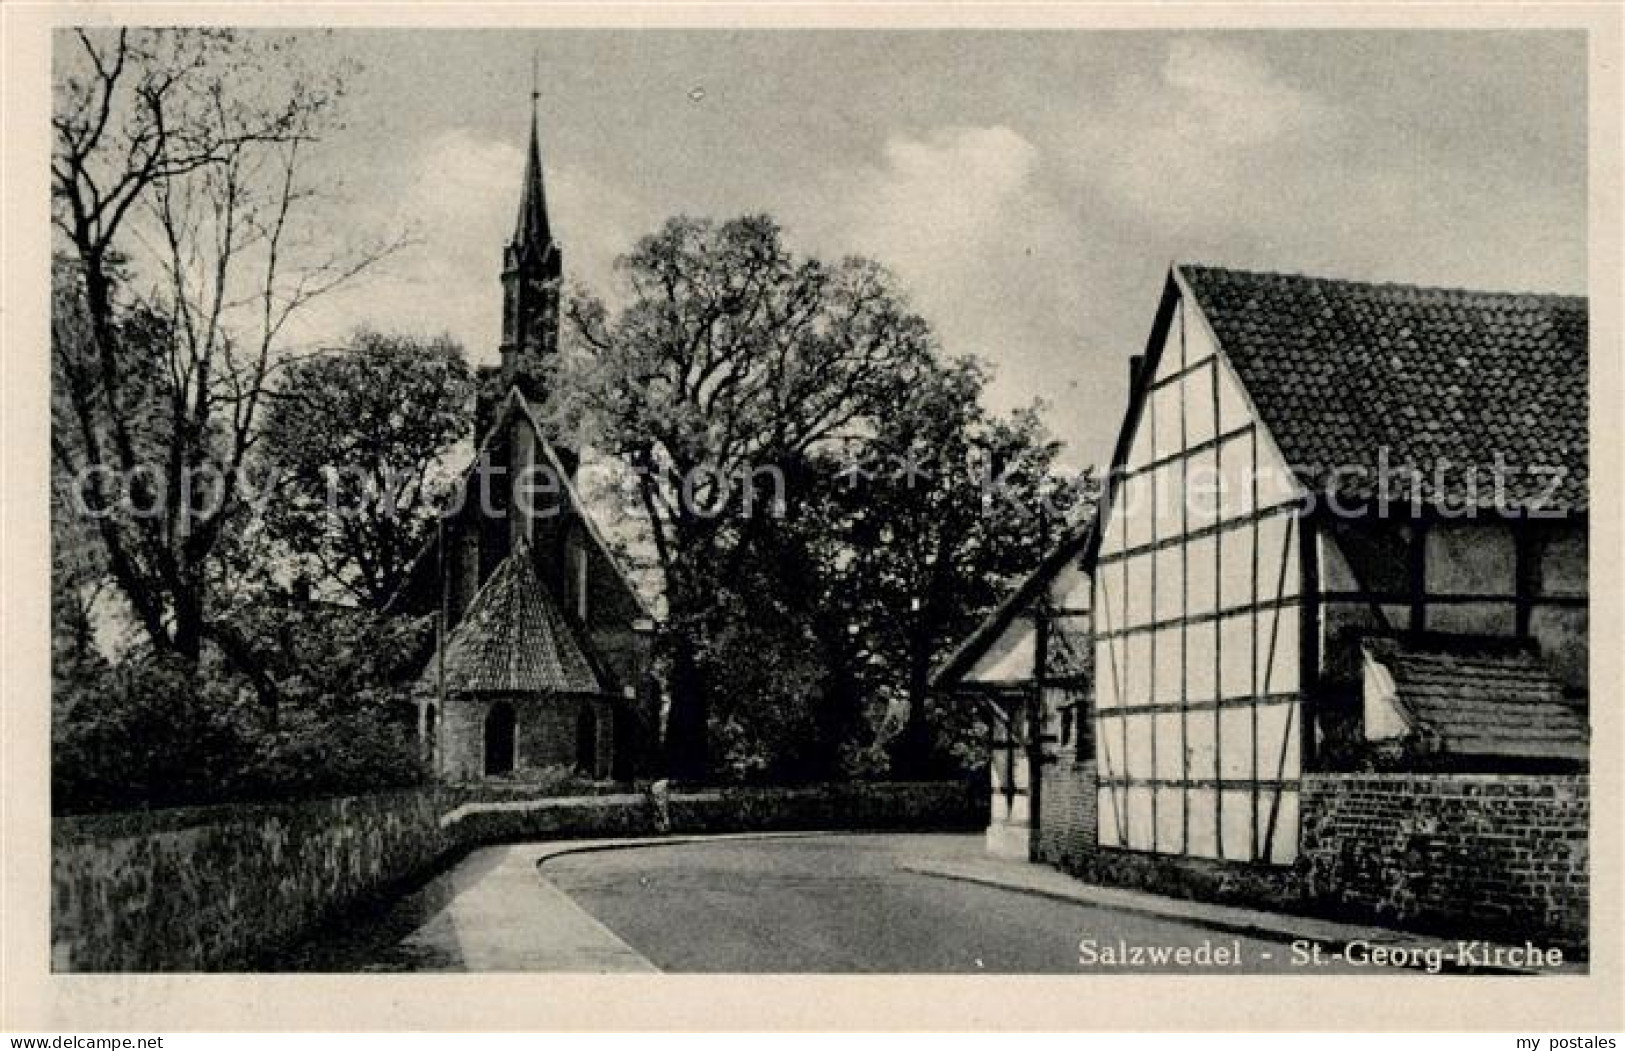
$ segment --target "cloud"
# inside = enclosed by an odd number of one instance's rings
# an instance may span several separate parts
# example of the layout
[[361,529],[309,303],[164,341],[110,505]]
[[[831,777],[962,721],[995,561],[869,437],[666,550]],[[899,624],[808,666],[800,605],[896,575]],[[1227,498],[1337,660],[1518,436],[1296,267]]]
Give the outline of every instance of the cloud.
[[1161,80],[1177,103],[1168,113],[1181,129],[1199,133],[1217,149],[1232,150],[1262,144],[1309,129],[1331,116],[1331,109],[1316,96],[1283,80],[1267,63],[1235,47],[1194,38],[1181,38],[1172,43],[1161,73]]
[[1295,164],[1305,151],[1313,152],[1331,140],[1340,116],[1335,108],[1313,93],[1288,82],[1263,59],[1239,47],[1197,36],[1172,40],[1156,76],[1133,76],[1122,82],[1080,130],[1074,163],[1085,184],[1142,220],[1159,226],[1202,227],[1221,220],[1238,195],[1268,194],[1272,165]]
[[[446,331],[463,343],[473,362],[494,363],[500,334],[502,249],[512,232],[525,159],[521,143],[483,138],[463,128],[437,135],[416,151],[402,151],[411,160],[394,178],[383,178],[358,205],[350,227],[408,231],[414,243],[353,289],[326,303],[302,322],[301,336],[331,340],[359,324],[422,335]],[[628,248],[637,234],[649,228],[649,210],[610,184],[574,169],[548,164],[544,156],[546,190],[555,234],[563,249],[567,276],[601,288],[609,278],[615,256]]]
[[1056,331],[1069,332],[1077,322],[1064,297],[1055,294],[1056,282],[1076,270],[1079,238],[1047,186],[1045,160],[1039,148],[1011,127],[942,126],[916,134],[893,133],[873,161],[827,171],[788,193],[781,207],[791,239],[798,247],[828,259],[855,253],[881,261],[897,275],[914,308],[931,322],[949,354],[972,353],[1000,361],[991,395],[995,407],[1008,408],[1031,400],[1024,392],[1045,389],[1043,376],[1056,347]]
[[912,281],[926,286],[955,279],[976,255],[1008,239],[1024,221],[1021,213],[1038,161],[1038,149],[1008,127],[966,128],[941,128],[921,138],[894,136],[885,144],[881,163],[851,172],[833,174],[823,198],[837,204],[831,214],[837,230],[826,232],[849,242],[853,250],[880,257]]

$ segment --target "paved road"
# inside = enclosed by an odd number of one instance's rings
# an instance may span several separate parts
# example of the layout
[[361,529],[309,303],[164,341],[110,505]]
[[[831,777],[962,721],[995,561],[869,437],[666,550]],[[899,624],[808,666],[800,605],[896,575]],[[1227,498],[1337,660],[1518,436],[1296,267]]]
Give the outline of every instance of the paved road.
[[1131,946],[1208,947],[1240,953],[1241,967],[1214,966],[1213,973],[1290,972],[1286,945],[1224,934],[1189,924],[902,871],[902,863],[977,856],[980,837],[933,835],[836,835],[798,838],[723,840],[548,856],[560,845],[535,844],[484,849],[391,906],[326,930],[275,965],[272,969],[316,971],[629,971],[788,973],[1149,973],[1189,970],[1175,965],[1079,966],[1079,942],[1093,938],[1103,951],[1122,941]]
[[1149,973],[1188,970],[1177,966],[1079,966],[1079,942],[1092,937],[1102,950],[1123,939],[1130,945],[1239,947],[1241,968],[1218,968],[1218,973],[1288,972],[1287,946],[1219,933],[1195,926],[902,871],[897,865],[922,858],[962,856],[980,851],[980,837],[888,835],[719,842],[558,856],[543,862],[542,874],[662,971],[776,973]]

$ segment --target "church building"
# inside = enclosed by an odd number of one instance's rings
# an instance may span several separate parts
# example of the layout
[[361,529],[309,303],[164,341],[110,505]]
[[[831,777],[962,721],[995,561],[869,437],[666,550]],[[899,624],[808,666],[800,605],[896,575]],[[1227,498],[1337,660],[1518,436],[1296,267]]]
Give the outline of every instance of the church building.
[[455,783],[491,778],[529,779],[564,774],[595,780],[627,780],[648,770],[649,757],[658,754],[660,692],[650,670],[654,621],[582,499],[576,482],[580,451],[550,439],[541,421],[551,363],[557,353],[563,259],[548,216],[533,95],[530,136],[515,228],[503,251],[501,366],[481,368],[474,424],[475,451],[393,609],[404,614],[433,614],[438,624],[436,650],[418,680],[419,728],[438,777]]

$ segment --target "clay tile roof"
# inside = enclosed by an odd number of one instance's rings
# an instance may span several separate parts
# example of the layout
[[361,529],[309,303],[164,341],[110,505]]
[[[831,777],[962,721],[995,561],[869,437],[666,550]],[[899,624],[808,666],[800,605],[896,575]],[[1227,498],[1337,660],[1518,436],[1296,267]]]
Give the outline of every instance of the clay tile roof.
[[1364,642],[1365,653],[1388,668],[1394,679],[1398,700],[1422,735],[1434,739],[1447,754],[1584,760],[1587,750],[1588,729],[1580,711],[1564,699],[1561,686],[1535,654],[1526,648],[1503,640],[1459,640],[1416,643],[1374,637]]
[[[535,572],[527,546],[519,545],[494,571],[476,595],[448,641],[445,660],[446,692],[555,693],[601,693],[601,685],[577,638]],[[438,661],[432,659],[424,675],[431,685],[437,673]]]
[[[1509,468],[1505,503],[1517,511],[1541,507],[1580,513],[1587,508],[1587,301],[1583,297],[1482,292],[1359,282],[1180,265],[1182,275],[1284,454],[1315,488],[1323,490],[1340,464],[1368,469],[1362,479],[1336,476],[1339,492],[1366,500],[1378,495],[1370,479],[1383,454],[1391,468],[1419,470],[1426,503],[1487,506],[1496,501],[1486,473],[1475,494],[1467,480],[1475,469],[1488,473],[1499,455]],[[1552,482],[1547,467],[1562,471],[1561,481],[1541,505]],[[1440,485],[1432,477],[1438,465],[1447,468]]]

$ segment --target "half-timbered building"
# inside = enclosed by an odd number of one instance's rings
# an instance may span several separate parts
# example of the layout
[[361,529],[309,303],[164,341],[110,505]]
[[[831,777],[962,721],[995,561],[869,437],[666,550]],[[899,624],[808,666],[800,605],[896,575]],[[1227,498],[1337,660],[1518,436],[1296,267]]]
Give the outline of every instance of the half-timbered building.
[[1430,289],[1179,266],[1169,276],[1118,445],[1094,557],[1096,819],[1101,847],[1249,862],[1290,863],[1298,853],[1300,778],[1306,768],[1369,767],[1499,770],[1582,763],[1585,743],[1586,313],[1584,299]]
[[1087,527],[1070,532],[939,666],[932,678],[933,689],[948,698],[981,706],[988,727],[990,810],[985,846],[990,854],[1021,859],[1062,860],[1083,831],[1076,822],[1094,791],[1093,777],[1079,761],[1078,736],[1086,731],[1092,652],[1089,615],[1091,585],[1082,563],[1092,533]]
[[[1551,776],[1553,782],[1496,781],[1498,791],[1570,798],[1587,756],[1587,312],[1584,298],[1421,288],[1178,265],[1168,274],[1145,352],[1133,361],[1130,398],[1094,529],[1053,558],[957,651],[937,677],[940,686],[1028,704],[1028,721],[997,715],[992,844],[1012,844],[1011,829],[1028,832],[1028,855],[1099,873],[1137,857],[1289,868],[1306,848],[1305,805],[1340,798],[1336,778],[1371,773],[1394,800],[1406,799],[1405,779],[1450,795],[1481,776]],[[1064,729],[1059,705],[1041,704],[1047,616],[1060,606],[1065,615],[1086,615],[1092,645],[1086,705]],[[1383,843],[1360,846],[1373,857],[1414,834],[1389,833],[1409,820],[1400,804],[1368,826]],[[1324,833],[1344,819],[1319,813],[1315,850],[1339,852]],[[1056,781],[1072,783],[1064,809],[1045,795]],[[1046,779],[1045,772],[1069,760],[1076,775]]]

